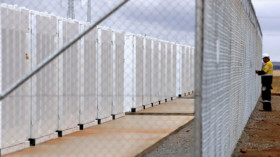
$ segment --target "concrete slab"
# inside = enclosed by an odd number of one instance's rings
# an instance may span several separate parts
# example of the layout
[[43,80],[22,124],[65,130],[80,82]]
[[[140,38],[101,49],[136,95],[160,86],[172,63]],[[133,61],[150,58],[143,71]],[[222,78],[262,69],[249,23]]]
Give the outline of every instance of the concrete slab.
[[[194,118],[193,116],[148,116],[135,115],[131,116],[126,116],[113,121],[107,122],[100,125],[91,127],[81,131],[79,131],[51,141],[14,153],[6,155],[6,157],[33,157],[37,156],[44,157],[55,156],[66,157],[74,157],[78,156],[89,157],[112,157],[110,156],[119,157],[127,157],[136,156],[150,149],[163,139],[177,130],[184,126]],[[184,103],[180,99],[176,104]]]
[[173,100],[147,109],[134,113],[127,113],[127,115],[193,115],[194,113],[194,99],[183,99],[179,98]]

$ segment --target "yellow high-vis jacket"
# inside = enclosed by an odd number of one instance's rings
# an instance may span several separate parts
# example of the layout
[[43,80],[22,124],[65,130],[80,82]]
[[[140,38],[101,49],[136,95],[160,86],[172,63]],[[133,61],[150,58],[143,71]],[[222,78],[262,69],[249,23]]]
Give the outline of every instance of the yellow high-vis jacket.
[[271,84],[272,84],[273,76],[273,63],[272,65],[271,61],[268,61],[262,68],[262,70],[258,72],[258,75],[261,75],[262,77],[261,81],[263,86],[266,86],[272,89]]
[[265,75],[273,75],[273,63],[272,65],[271,61],[269,61],[262,67],[262,71],[264,71]]

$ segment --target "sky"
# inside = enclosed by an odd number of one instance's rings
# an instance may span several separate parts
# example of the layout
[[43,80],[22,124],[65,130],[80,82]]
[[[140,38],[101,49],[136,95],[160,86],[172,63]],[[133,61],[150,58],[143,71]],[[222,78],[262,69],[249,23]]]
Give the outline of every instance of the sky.
[[[127,32],[149,36],[182,44],[194,46],[194,42],[195,0],[132,0],[104,22],[101,25]],[[271,54],[271,61],[280,61],[280,42],[280,0],[252,0],[256,13],[260,23],[263,35],[263,52]],[[16,4],[19,6],[23,6],[33,10],[36,10],[53,14],[63,17],[67,17],[67,0],[0,0],[3,3]],[[92,6],[91,17],[92,15],[92,22],[95,22],[109,11],[115,6],[123,0],[91,0]],[[87,0],[74,0],[75,6],[75,18],[80,21],[86,21],[87,17]]]
[[272,62],[273,61],[280,61],[280,0],[252,0],[259,22],[260,23],[263,35],[263,52],[266,53],[270,54]]

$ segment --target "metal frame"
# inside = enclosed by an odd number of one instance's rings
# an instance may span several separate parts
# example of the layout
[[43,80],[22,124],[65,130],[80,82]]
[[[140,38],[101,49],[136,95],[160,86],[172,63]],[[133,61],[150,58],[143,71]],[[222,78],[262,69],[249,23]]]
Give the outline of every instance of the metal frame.
[[195,29],[196,33],[195,40],[195,75],[195,89],[194,87],[195,93],[195,129],[194,133],[195,141],[194,145],[193,156],[197,157],[201,157],[202,155],[202,117],[201,113],[202,91],[203,63],[204,57],[203,59],[204,46],[203,48],[204,38],[204,8],[205,0],[196,0],[196,24]]

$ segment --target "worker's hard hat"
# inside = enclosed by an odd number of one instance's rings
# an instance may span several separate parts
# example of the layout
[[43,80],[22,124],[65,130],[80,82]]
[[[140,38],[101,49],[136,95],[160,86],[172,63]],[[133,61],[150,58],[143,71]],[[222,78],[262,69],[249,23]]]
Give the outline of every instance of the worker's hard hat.
[[264,53],[262,56],[262,58],[270,58],[269,54],[268,53]]

